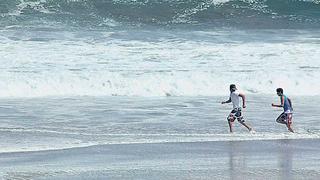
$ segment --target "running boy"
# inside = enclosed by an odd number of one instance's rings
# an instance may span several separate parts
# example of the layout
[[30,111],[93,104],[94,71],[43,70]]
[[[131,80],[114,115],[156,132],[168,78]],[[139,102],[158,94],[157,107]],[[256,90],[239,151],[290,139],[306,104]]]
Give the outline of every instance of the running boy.
[[252,128],[246,124],[242,115],[240,101],[240,96],[242,99],[242,107],[245,108],[246,108],[246,104],[245,96],[243,93],[239,93],[239,92],[234,84],[231,84],[230,87],[230,96],[228,100],[221,103],[223,104],[232,102],[233,104],[233,110],[232,110],[227,118],[231,134],[233,132],[232,127],[232,123],[237,119],[239,123],[246,127],[249,131],[252,131]]
[[286,124],[287,127],[290,132],[294,132],[291,126],[292,124],[292,114],[293,110],[291,101],[288,97],[283,94],[283,89],[281,88],[277,88],[276,90],[277,94],[280,98],[281,105],[272,104],[273,107],[283,107],[284,111],[283,113],[279,115],[279,116],[276,120],[276,122],[283,124]]

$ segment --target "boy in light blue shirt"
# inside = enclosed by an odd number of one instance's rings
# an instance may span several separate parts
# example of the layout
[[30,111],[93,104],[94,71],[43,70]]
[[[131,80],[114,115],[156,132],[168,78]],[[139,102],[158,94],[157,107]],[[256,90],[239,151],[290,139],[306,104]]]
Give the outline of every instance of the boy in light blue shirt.
[[277,88],[276,90],[277,94],[280,98],[281,105],[277,105],[273,103],[272,102],[272,107],[280,107],[284,109],[284,112],[281,114],[279,116],[276,120],[276,122],[286,125],[289,131],[293,133],[294,132],[291,126],[292,126],[292,116],[293,110],[291,101],[288,97],[283,94],[283,89],[281,88]]

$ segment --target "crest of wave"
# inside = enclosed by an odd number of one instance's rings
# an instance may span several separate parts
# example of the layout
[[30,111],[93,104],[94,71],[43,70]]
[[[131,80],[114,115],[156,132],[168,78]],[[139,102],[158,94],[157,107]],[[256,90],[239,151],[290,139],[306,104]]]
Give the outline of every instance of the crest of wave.
[[24,0],[20,0],[19,4],[18,4],[14,10],[11,10],[8,14],[8,15],[12,15],[17,16],[23,13],[23,11],[27,8],[32,9],[39,12],[47,14],[52,13],[54,13],[48,9],[44,6],[47,1],[46,0],[32,1]]

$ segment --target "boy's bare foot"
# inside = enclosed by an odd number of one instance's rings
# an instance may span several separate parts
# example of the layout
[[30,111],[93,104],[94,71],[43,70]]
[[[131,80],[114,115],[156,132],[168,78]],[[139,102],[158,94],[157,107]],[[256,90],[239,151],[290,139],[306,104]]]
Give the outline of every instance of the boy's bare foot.
[[253,134],[255,133],[255,130],[253,128],[249,128],[249,132]]

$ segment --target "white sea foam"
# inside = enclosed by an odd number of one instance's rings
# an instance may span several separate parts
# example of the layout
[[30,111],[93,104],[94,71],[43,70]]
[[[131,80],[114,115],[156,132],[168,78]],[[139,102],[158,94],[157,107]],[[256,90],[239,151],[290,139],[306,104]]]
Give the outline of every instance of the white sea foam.
[[30,8],[36,11],[47,14],[54,13],[52,12],[43,5],[48,1],[44,0],[34,1],[30,1],[20,0],[20,3],[15,7],[17,8],[12,10],[7,14],[10,15],[17,16],[23,13],[23,12],[26,8]]
[[111,39],[108,33],[106,42],[74,41],[52,41],[48,42],[28,41],[15,41],[7,40],[1,43],[1,50],[0,97],[68,96],[73,95],[108,96],[112,95],[129,96],[204,96],[225,95],[229,83],[236,83],[245,93],[258,93],[267,94],[274,93],[274,88],[283,87],[289,95],[319,95],[320,87],[314,84],[320,84],[319,73],[320,65],[318,59],[320,55],[318,44],[312,43],[282,42],[278,43],[272,42],[222,43],[194,41],[179,39],[163,39],[159,42],[131,40]]

